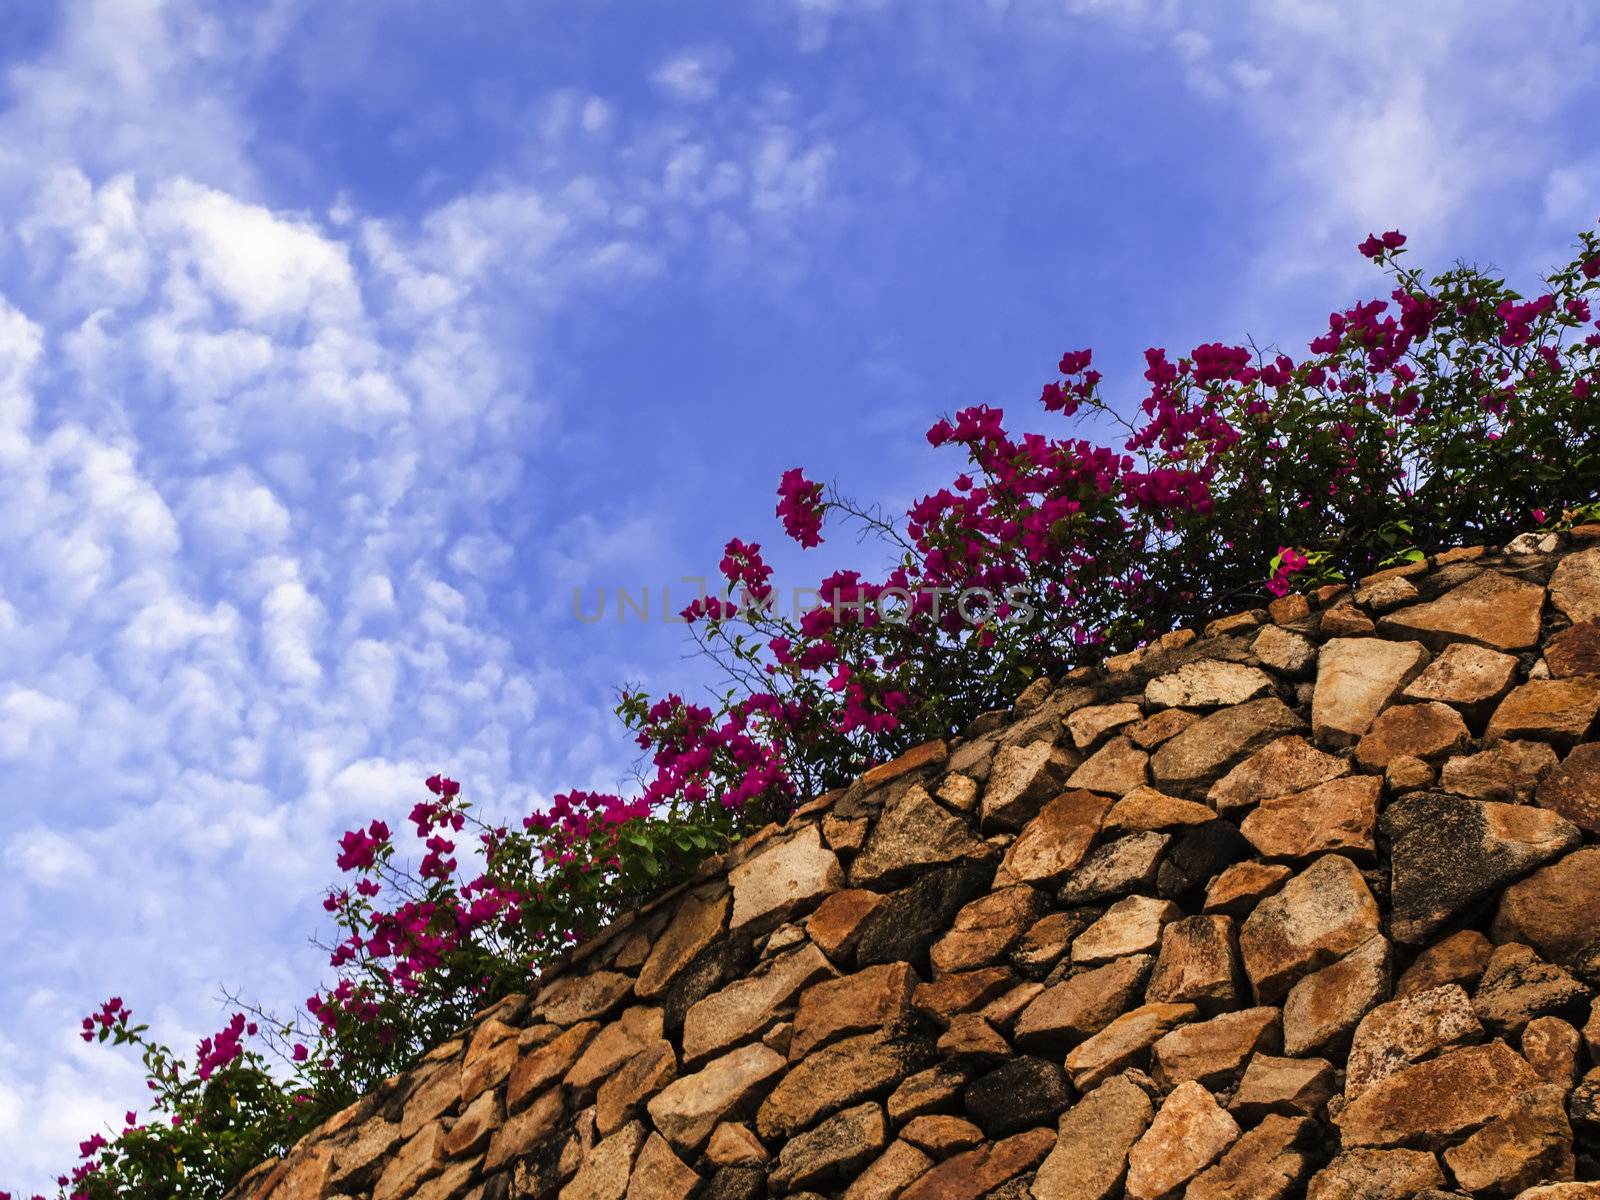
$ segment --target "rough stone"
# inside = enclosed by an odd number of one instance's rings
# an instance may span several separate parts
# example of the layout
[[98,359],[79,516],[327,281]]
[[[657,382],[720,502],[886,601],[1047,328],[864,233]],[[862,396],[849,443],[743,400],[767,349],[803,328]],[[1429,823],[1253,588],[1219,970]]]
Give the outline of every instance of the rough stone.
[[1434,700],[1420,703],[1396,705],[1380,713],[1356,745],[1356,759],[1366,770],[1382,770],[1401,756],[1433,761],[1465,746],[1471,735],[1460,715],[1448,705]]
[[948,1027],[937,1041],[935,1049],[944,1060],[974,1068],[986,1068],[995,1066],[1011,1057],[1012,1049],[987,1018],[977,1013],[961,1013],[951,1018]]
[[1071,1045],[1102,1030],[1137,1000],[1154,963],[1152,955],[1135,955],[1074,975],[1046,989],[1021,1012],[1013,1030],[1013,1039],[1021,1048],[1048,1053],[1065,1051]]
[[1525,806],[1472,800],[1439,793],[1416,793],[1392,802],[1380,821],[1391,843],[1392,883],[1391,929],[1397,942],[1415,944],[1511,882],[1576,844],[1580,831],[1555,814]]
[[1097,911],[1090,908],[1080,908],[1069,911],[1051,913],[1033,925],[1023,937],[1010,956],[1012,964],[1029,978],[1042,978],[1052,965],[1065,955],[1073,938],[1096,919]]
[[1201,1085],[1191,1081],[1180,1084],[1166,1098],[1146,1131],[1130,1151],[1126,1188],[1127,1200],[1157,1200],[1172,1193],[1223,1155],[1241,1135],[1237,1122],[1217,1104],[1215,1098]]
[[1348,746],[1364,734],[1393,697],[1419,673],[1428,658],[1425,648],[1419,642],[1398,642],[1375,638],[1335,638],[1323,644],[1319,653],[1316,684],[1312,704],[1312,730],[1317,741],[1336,746]]
[[809,941],[799,948],[762,963],[754,972],[697,1002],[687,1012],[682,1031],[682,1047],[685,1064],[697,1063],[736,1044],[754,1038],[771,1025],[780,1011],[811,983],[837,975],[827,958]]
[[1245,817],[1239,828],[1262,855],[1269,858],[1303,859],[1330,852],[1370,856],[1375,853],[1378,801],[1383,783],[1374,775],[1358,775],[1334,779],[1305,791],[1266,799]]
[[1518,942],[1534,947],[1541,955],[1555,962],[1566,962],[1592,942],[1600,932],[1600,847],[1581,848],[1540,869],[1503,891],[1490,935],[1497,943]]
[[1200,718],[1199,714],[1179,709],[1167,709],[1156,713],[1128,728],[1127,735],[1140,749],[1151,750],[1175,736]]
[[937,1066],[911,1074],[897,1086],[888,1099],[887,1107],[890,1121],[898,1127],[920,1115],[955,1110],[970,1075],[964,1068],[942,1063]]
[[1047,803],[1021,831],[1004,856],[1001,866],[1018,882],[1046,885],[1058,881],[1081,864],[1092,846],[1112,802],[1108,798],[1080,789],[1063,793]]
[[1445,1050],[1481,1040],[1485,1034],[1462,987],[1453,982],[1377,1005],[1360,1020],[1355,1032],[1346,1064],[1345,1098],[1353,1099],[1379,1081],[1416,1062]]
[[1378,624],[1383,631],[1415,636],[1438,647],[1452,641],[1472,641],[1501,651],[1527,649],[1538,641],[1545,590],[1538,584],[1487,569],[1433,601],[1408,607],[1384,616]]
[[652,947],[635,983],[635,994],[644,999],[660,996],[691,963],[722,932],[730,901],[726,890],[719,888],[690,892],[679,900],[670,923]]
[[1111,704],[1087,706],[1076,710],[1065,719],[1065,726],[1075,746],[1082,751],[1088,751],[1107,732],[1140,720],[1142,712],[1138,703],[1120,702]]
[[1544,646],[1544,661],[1553,679],[1600,675],[1600,620],[1591,619],[1574,625],[1552,637]]
[[1203,912],[1242,916],[1247,915],[1262,899],[1278,890],[1293,872],[1287,865],[1244,862],[1229,867],[1214,878],[1206,890]]
[[1485,706],[1501,698],[1512,686],[1517,666],[1516,657],[1474,644],[1461,642],[1448,645],[1401,694],[1406,698],[1417,701],[1434,701],[1457,705],[1472,711],[1479,711]]
[[1291,677],[1300,677],[1308,672],[1316,658],[1316,645],[1301,634],[1270,624],[1260,631],[1251,644],[1251,651],[1266,667]]
[[1547,1082],[1568,1089],[1576,1082],[1582,1044],[1580,1033],[1572,1024],[1557,1017],[1541,1016],[1530,1021],[1523,1031],[1521,1041],[1521,1054],[1540,1077]]
[[1428,762],[1414,756],[1402,755],[1391,760],[1384,770],[1384,782],[1392,795],[1429,788],[1434,784],[1436,777],[1434,769]]
[[811,986],[802,994],[794,1022],[794,1029],[789,1051],[790,1060],[802,1058],[816,1048],[840,1037],[883,1027],[898,1019],[907,1009],[918,978],[907,963],[891,963],[870,967],[851,975]]
[[445,1135],[443,1149],[447,1157],[456,1158],[479,1152],[486,1147],[495,1129],[499,1127],[502,1117],[500,1097],[495,1091],[481,1093],[467,1105]]
[[984,847],[965,820],[958,818],[937,803],[921,785],[913,785],[889,803],[877,821],[860,855],[853,862],[848,873],[851,886],[864,887],[900,882],[925,866],[983,855]]
[[1549,587],[1551,600],[1554,606],[1575,623],[1600,618],[1600,546],[1569,555],[1558,563],[1550,578]]
[[1168,835],[1147,831],[1117,838],[1098,847],[1070,874],[1057,893],[1058,900],[1065,905],[1087,904],[1124,895],[1131,891],[1150,887],[1155,882],[1161,858],[1170,840]]
[[876,1103],[866,1103],[836,1113],[814,1129],[790,1139],[784,1145],[769,1176],[770,1183],[777,1191],[784,1192],[833,1183],[873,1160],[887,1143],[888,1131],[882,1108]]
[[743,1165],[758,1165],[768,1161],[770,1156],[749,1126],[743,1122],[722,1122],[714,1130],[708,1142],[705,1153],[708,1160],[716,1166]]
[[733,890],[733,907],[729,927],[768,929],[811,907],[843,886],[843,874],[836,855],[823,844],[818,828],[808,825],[794,836],[766,847],[731,871],[729,877]]
[[882,894],[861,889],[845,889],[828,896],[805,922],[806,932],[821,950],[837,961],[847,960],[854,951],[867,919],[885,902]]
[[1056,1135],[1049,1129],[1034,1129],[1005,1139],[989,1147],[983,1147],[957,1155],[934,1167],[918,1178],[901,1194],[899,1200],[973,1200],[994,1195],[1001,1186],[1037,1165],[1053,1147]]
[[1232,822],[1220,820],[1180,830],[1174,834],[1157,869],[1156,895],[1192,905],[1217,873],[1239,860],[1249,857],[1253,848]]
[[958,1117],[939,1114],[928,1114],[913,1119],[900,1130],[900,1137],[937,1160],[942,1160],[953,1154],[972,1149],[986,1141],[983,1131],[970,1122]]
[[1067,780],[1068,788],[1081,788],[1112,795],[1121,796],[1147,783],[1149,755],[1124,736],[1114,737],[1074,770]]
[[586,1022],[565,1031],[551,1041],[518,1060],[512,1069],[508,1080],[507,1109],[515,1112],[528,1099],[565,1074],[600,1027],[596,1022]]
[[1028,886],[1000,888],[971,902],[958,912],[951,928],[930,950],[930,961],[936,972],[957,972],[994,964],[1002,960],[1027,930],[1045,914],[1048,902],[1043,894]]
[[973,813],[978,807],[979,783],[970,776],[952,773],[946,776],[940,783],[935,793],[936,798],[953,810],[965,814]]
[[981,803],[982,822],[985,828],[1018,830],[1036,814],[1046,801],[1060,792],[1074,763],[1060,754],[1050,741],[1038,740],[1027,745],[1002,747],[995,756]]
[[926,1066],[933,1047],[926,1042],[892,1028],[844,1039],[816,1051],[793,1066],[762,1103],[756,1115],[756,1128],[764,1139],[791,1137],[826,1116],[878,1094],[886,1094],[905,1077]]
[[555,1132],[564,1114],[564,1106],[561,1089],[555,1088],[542,1094],[524,1110],[508,1118],[492,1136],[483,1163],[485,1171],[491,1171],[505,1164],[528,1154]]
[[602,970],[583,974],[561,976],[540,991],[534,1002],[533,1016],[558,1026],[567,1027],[605,1017],[620,1006],[633,991],[633,979],[618,972]]
[[1123,1014],[1112,1021],[1103,1029],[1077,1046],[1066,1057],[1066,1067],[1074,1086],[1084,1093],[1111,1075],[1146,1062],[1149,1050],[1160,1038],[1179,1025],[1197,1018],[1200,1010],[1192,1004],[1146,1004]]
[[1574,1173],[1572,1130],[1564,1109],[1566,1088],[1546,1084],[1519,1092],[1508,1110],[1471,1135],[1464,1142],[1445,1151],[1443,1157],[1458,1185],[1471,1193],[1509,1196],[1538,1183],[1571,1179]]
[[1534,795],[1536,787],[1548,772],[1558,764],[1556,751],[1542,741],[1500,741],[1476,754],[1451,758],[1444,763],[1439,784],[1444,791],[1483,800],[1524,802]]
[[1053,1124],[1070,1103],[1071,1093],[1065,1073],[1057,1063],[1042,1058],[1024,1055],[1013,1059],[972,1081],[966,1089],[964,1102],[967,1114],[989,1139],[999,1139],[1031,1128]]
[[1299,978],[1354,950],[1380,932],[1378,907],[1355,865],[1339,855],[1327,855],[1317,860],[1285,884],[1281,891],[1261,902],[1241,926],[1239,940],[1242,961],[1260,1003],[1281,999]]
[[1451,983],[1470,989],[1481,975],[1494,948],[1486,937],[1474,930],[1461,930],[1424,949],[1400,977],[1395,990],[1398,999]]
[[678,1158],[666,1140],[656,1133],[651,1133],[640,1150],[630,1178],[625,1200],[689,1200],[700,1183],[700,1176]]
[[1586,736],[1600,710],[1600,677],[1574,677],[1562,679],[1534,679],[1515,688],[1495,710],[1485,730],[1487,740],[1527,738],[1546,741],[1561,749],[1568,749]]
[[1158,1085],[1167,1090],[1186,1080],[1194,1080],[1212,1089],[1231,1084],[1240,1076],[1252,1056],[1260,1052],[1275,1053],[1281,1049],[1282,1036],[1280,1012],[1272,1007],[1257,1007],[1225,1013],[1207,1020],[1181,1025],[1162,1036],[1152,1046],[1151,1073]]
[[863,966],[886,962],[905,961],[920,966],[931,945],[948,930],[951,920],[964,904],[988,889],[993,876],[993,867],[979,861],[952,866],[928,868],[912,883],[887,896],[884,902],[863,919],[855,952],[858,963]]
[[1386,1150],[1360,1149],[1340,1154],[1313,1176],[1308,1185],[1306,1200],[1404,1200],[1417,1196],[1426,1189],[1444,1186],[1445,1178],[1435,1155],[1430,1152],[1404,1149]]
[[1351,1033],[1369,1010],[1389,997],[1392,983],[1390,948],[1385,938],[1378,936],[1332,964],[1299,980],[1289,992],[1283,1007],[1284,1050],[1289,1056],[1300,1057],[1332,1046]]
[[934,1165],[931,1158],[905,1141],[896,1140],[855,1179],[843,1193],[842,1200],[895,1200],[911,1183],[924,1174]]
[[505,1080],[516,1060],[518,1030],[498,1019],[491,1018],[482,1022],[472,1035],[462,1062],[460,1099],[465,1103],[469,1103],[484,1091],[499,1084]]
[[1321,1058],[1294,1059],[1257,1052],[1250,1060],[1230,1103],[1230,1110],[1246,1121],[1255,1121],[1271,1113],[1312,1116],[1319,1114],[1335,1092],[1335,1074],[1331,1063]]
[[562,1082],[578,1090],[589,1090],[646,1046],[663,1038],[663,1014],[660,1008],[637,1006],[623,1011],[618,1018],[604,1025],[595,1037],[588,1041],[583,1051],[565,1074]]
[[1275,738],[1302,728],[1304,723],[1288,708],[1275,698],[1267,697],[1216,711],[1196,722],[1159,747],[1151,758],[1150,767],[1155,785],[1165,790],[1182,790],[1205,787],[1222,775],[1235,761]]
[[1542,1082],[1527,1063],[1501,1041],[1454,1050],[1402,1069],[1378,1081],[1344,1106],[1335,1119],[1346,1147],[1436,1146],[1510,1112],[1517,1092]]
[[574,1178],[561,1192],[562,1200],[622,1200],[627,1190],[634,1162],[646,1139],[646,1131],[642,1123],[634,1122],[599,1142],[585,1157]]
[[716,1124],[747,1105],[785,1069],[785,1058],[763,1045],[749,1045],[718,1058],[699,1071],[677,1079],[648,1102],[647,1109],[655,1127],[679,1153],[693,1155],[709,1137]]
[[1272,741],[1235,767],[1210,788],[1207,799],[1219,813],[1226,815],[1246,810],[1263,800],[1291,793],[1301,792],[1350,773],[1350,765],[1345,759],[1316,749],[1300,735],[1289,735]]
[[1182,916],[1182,909],[1169,901],[1134,895],[1117,901],[1103,915],[1075,938],[1071,948],[1071,962],[1081,965],[1092,965],[1127,956],[1155,951],[1160,944],[1164,925]]
[[1140,786],[1125,795],[1114,804],[1104,820],[1107,831],[1137,832],[1158,831],[1175,827],[1202,824],[1216,819],[1216,813],[1206,805],[1169,796],[1147,786]]
[[913,993],[912,1003],[915,1008],[932,1015],[942,1026],[957,1014],[971,1012],[984,1006],[1010,990],[1017,980],[1008,967],[997,966],[943,976],[931,983],[918,984]]
[[642,1050],[601,1083],[596,1093],[595,1111],[597,1132],[602,1136],[607,1136],[638,1115],[639,1106],[677,1078],[678,1071],[677,1055],[671,1043],[663,1039]]
[[1538,783],[1537,804],[1551,810],[1590,834],[1600,834],[1600,742],[1577,746]]
[[1057,1143],[1041,1165],[1032,1187],[1035,1200],[1114,1200],[1127,1172],[1127,1154],[1147,1130],[1155,1113],[1149,1094],[1125,1075],[1111,1078],[1080,1100],[1059,1121]]
[[1145,690],[1145,703],[1159,707],[1215,707],[1240,704],[1273,692],[1273,679],[1259,668],[1218,660],[1201,660],[1184,663],[1177,671],[1151,679]]
[[1297,1192],[1308,1171],[1319,1140],[1316,1125],[1307,1119],[1270,1115],[1254,1128],[1242,1135],[1217,1163],[1194,1178],[1184,1192],[1185,1200],[1281,1200]]
[[1200,915],[1172,921],[1162,929],[1159,954],[1146,991],[1146,1001],[1152,1003],[1194,1003],[1209,1011],[1235,1006],[1238,1002],[1242,975],[1237,958],[1235,929],[1231,917],[1216,915]]
[[373,1200],[399,1200],[412,1194],[424,1180],[438,1172],[445,1161],[443,1128],[437,1124],[425,1124],[404,1142],[382,1170],[373,1189]]
[[869,769],[860,777],[863,790],[871,791],[914,771],[941,763],[948,757],[948,744],[942,740],[935,740],[913,747],[892,760]]
[[1541,960],[1530,947],[1515,942],[1497,946],[1473,995],[1473,1007],[1480,1020],[1492,1030],[1510,1035],[1518,1034],[1533,1018],[1543,1015],[1568,1016],[1578,1020],[1588,1005],[1591,991],[1559,966]]

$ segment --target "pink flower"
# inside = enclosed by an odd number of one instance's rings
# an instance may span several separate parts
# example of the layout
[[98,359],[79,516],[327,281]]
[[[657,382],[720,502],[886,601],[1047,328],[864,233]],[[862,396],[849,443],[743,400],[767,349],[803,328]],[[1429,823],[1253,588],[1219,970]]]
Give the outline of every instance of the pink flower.
[[775,513],[782,521],[786,534],[805,548],[812,548],[822,543],[820,533],[824,508],[821,498],[823,489],[821,484],[806,479],[800,467],[783,472],[778,490],[779,500]]

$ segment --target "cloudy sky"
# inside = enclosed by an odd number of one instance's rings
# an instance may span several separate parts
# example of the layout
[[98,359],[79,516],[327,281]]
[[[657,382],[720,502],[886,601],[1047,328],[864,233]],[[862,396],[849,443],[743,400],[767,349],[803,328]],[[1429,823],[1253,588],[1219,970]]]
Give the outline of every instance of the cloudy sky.
[[[44,1187],[88,1133],[144,1102],[137,1065],[75,1038],[77,1018],[114,993],[183,1050],[223,1021],[222,989],[291,1007],[325,976],[314,949],[338,831],[378,815],[398,824],[426,774],[443,768],[489,808],[522,811],[560,789],[616,786],[633,758],[609,711],[616,683],[694,681],[679,629],[656,621],[578,623],[572,589],[662,587],[711,570],[731,534],[777,545],[773,487],[796,464],[864,499],[900,504],[954,472],[920,437],[937,415],[978,400],[1027,410],[1062,350],[1093,345],[1114,397],[1135,398],[1143,348],[1245,338],[1297,350],[1330,309],[1373,294],[1379,281],[1352,248],[1368,231],[1400,227],[1424,264],[1492,263],[1529,286],[1600,213],[1592,80],[1600,75],[1600,13],[1579,0],[1530,5],[1275,0],[1197,5],[1111,0],[635,0],[204,4],[187,0],[8,0],[0,41],[0,765],[11,779],[0,839],[0,1189]],[[781,552],[780,581],[813,582],[818,566]]]

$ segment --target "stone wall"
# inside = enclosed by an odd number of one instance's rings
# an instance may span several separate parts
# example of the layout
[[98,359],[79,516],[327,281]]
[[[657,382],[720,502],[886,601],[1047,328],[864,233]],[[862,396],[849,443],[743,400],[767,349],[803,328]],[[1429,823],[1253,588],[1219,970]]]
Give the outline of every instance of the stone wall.
[[749,838],[681,888],[595,938],[527,996],[512,997],[240,1185],[239,1198],[668,1200],[830,1196],[859,1200],[1350,1197],[1600,1196],[1600,1166],[1600,682],[1600,526],[1497,550],[1469,549],[1219,621],[1028,692],[954,741],[921,747]]

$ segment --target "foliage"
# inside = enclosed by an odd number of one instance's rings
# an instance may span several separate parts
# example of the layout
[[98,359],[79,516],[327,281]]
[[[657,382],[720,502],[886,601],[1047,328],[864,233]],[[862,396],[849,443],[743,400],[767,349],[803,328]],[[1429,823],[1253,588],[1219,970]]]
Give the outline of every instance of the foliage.
[[71,1196],[219,1196],[242,1171],[459,1028],[487,1001],[516,988],[602,924],[761,822],[920,742],[949,734],[1030,681],[1141,644],[1170,629],[1301,587],[1347,578],[1463,542],[1503,542],[1522,530],[1600,516],[1600,340],[1589,304],[1600,283],[1600,238],[1588,231],[1576,256],[1528,300],[1485,272],[1460,265],[1427,281],[1404,265],[1403,236],[1372,236],[1358,248],[1392,275],[1390,296],[1336,311],[1304,360],[1211,342],[1174,361],[1160,348],[1145,352],[1147,392],[1131,420],[1104,399],[1090,350],[1067,352],[1039,400],[1054,423],[1122,427],[1120,450],[1068,433],[1008,433],[1002,411],[979,403],[933,425],[926,439],[966,458],[950,486],[916,501],[898,525],[791,470],[781,478],[777,517],[802,548],[818,545],[830,513],[883,538],[893,562],[876,580],[842,569],[818,583],[819,604],[785,614],[758,544],[730,540],[720,567],[726,590],[698,598],[684,613],[699,644],[726,672],[730,687],[714,706],[627,691],[617,708],[650,766],[635,797],[570,792],[513,828],[482,822],[450,779],[435,775],[409,817],[424,853],[415,870],[404,869],[385,821],[344,834],[337,863],[356,880],[324,901],[342,933],[330,950],[337,983],[307,1001],[309,1021],[261,1022],[261,1040],[288,1063],[278,1075],[239,1039],[257,1030],[241,1016],[205,1044],[193,1073],[114,1009],[90,1020],[99,1039],[142,1046],[163,1125],[135,1126],[85,1144],[85,1164],[62,1184]]

